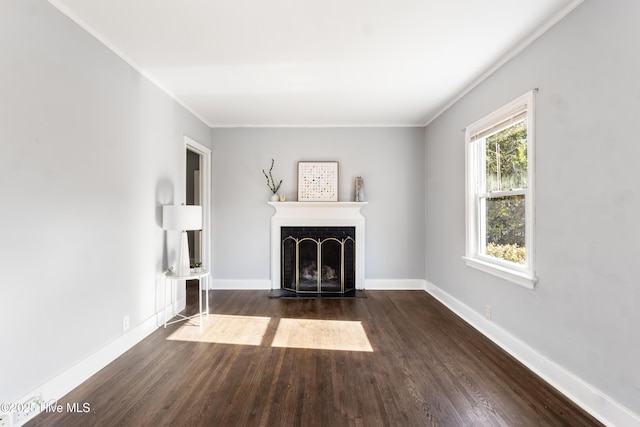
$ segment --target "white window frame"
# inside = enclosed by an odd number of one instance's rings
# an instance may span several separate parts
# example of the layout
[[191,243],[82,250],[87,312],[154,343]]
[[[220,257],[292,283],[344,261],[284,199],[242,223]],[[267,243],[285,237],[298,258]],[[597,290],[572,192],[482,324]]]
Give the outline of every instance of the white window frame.
[[[529,91],[511,102],[468,126],[465,131],[466,179],[466,254],[463,258],[467,266],[477,269],[533,290],[537,280],[535,273],[535,241],[534,237],[535,225],[534,213],[535,155],[534,91]],[[479,185],[479,173],[484,170],[483,157],[478,148],[479,144],[471,138],[491,129],[491,134],[495,133],[493,128],[497,126],[496,132],[511,125],[510,118],[521,114],[526,111],[527,135],[528,178],[527,189],[502,192],[498,195],[510,195],[523,194],[525,198],[525,227],[526,263],[522,265],[498,259],[481,253],[480,241],[483,237],[485,224],[481,224]]]

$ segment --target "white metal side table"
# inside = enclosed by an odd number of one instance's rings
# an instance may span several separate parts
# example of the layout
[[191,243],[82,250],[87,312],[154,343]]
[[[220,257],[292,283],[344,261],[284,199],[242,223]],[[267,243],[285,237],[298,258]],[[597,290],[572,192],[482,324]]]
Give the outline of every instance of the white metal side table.
[[[169,271],[165,273],[165,299],[164,322],[164,327],[174,323],[194,318],[200,316],[200,326],[202,326],[202,317],[205,313],[208,317],[209,311],[209,295],[208,291],[209,287],[209,279],[210,273],[207,269],[202,269],[198,271],[191,269],[189,275],[181,276]],[[195,280],[197,279],[199,283],[199,289],[198,293],[199,299],[199,310],[197,314],[189,316],[186,316],[179,313],[176,315],[180,318],[167,323],[167,293],[171,290],[172,292],[173,287],[172,283],[175,281],[184,280]],[[202,301],[203,279],[207,280],[205,289],[207,290],[206,305],[206,311],[203,313],[202,306]]]

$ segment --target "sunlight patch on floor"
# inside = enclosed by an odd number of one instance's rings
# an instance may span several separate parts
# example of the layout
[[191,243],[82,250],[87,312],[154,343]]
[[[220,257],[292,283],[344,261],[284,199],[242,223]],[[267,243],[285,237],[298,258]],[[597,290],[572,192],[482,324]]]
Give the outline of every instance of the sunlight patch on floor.
[[[284,319],[279,320],[271,346],[276,347],[346,351],[374,352],[372,348],[361,321],[349,321],[306,319]],[[170,340],[255,346],[270,345],[263,342],[271,320],[271,317],[244,316],[211,314],[203,317],[202,327],[199,326],[197,317],[183,324],[166,339]]]
[[170,340],[200,342],[244,345],[248,345],[257,346],[261,345],[271,319],[271,317],[243,316],[210,314],[209,316],[204,316],[202,328],[198,324],[188,323],[184,324],[166,339]]
[[315,320],[311,319],[281,319],[272,344],[273,347],[281,347],[331,350],[373,352],[371,345],[360,321]]

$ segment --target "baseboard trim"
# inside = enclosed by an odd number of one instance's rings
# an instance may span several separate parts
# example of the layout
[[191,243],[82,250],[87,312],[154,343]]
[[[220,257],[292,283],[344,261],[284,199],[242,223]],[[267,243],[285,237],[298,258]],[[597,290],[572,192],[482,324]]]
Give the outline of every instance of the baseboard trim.
[[510,333],[485,318],[479,313],[430,282],[426,282],[425,290],[459,316],[465,321],[510,354],[579,406],[606,425],[611,426],[640,426],[640,416],[622,405],[598,389],[564,368],[542,355]]
[[[155,314],[143,322],[85,358],[16,401],[20,403],[29,401],[33,396],[38,396],[44,405],[50,404],[60,399],[89,378],[156,330],[165,321],[159,322],[159,314]],[[37,411],[31,414],[23,423],[33,418],[41,411]]]
[[365,279],[365,290],[426,290],[427,281],[420,279]]
[[219,279],[217,280],[212,280],[211,283],[210,289],[215,290],[271,290],[271,280],[229,280]]

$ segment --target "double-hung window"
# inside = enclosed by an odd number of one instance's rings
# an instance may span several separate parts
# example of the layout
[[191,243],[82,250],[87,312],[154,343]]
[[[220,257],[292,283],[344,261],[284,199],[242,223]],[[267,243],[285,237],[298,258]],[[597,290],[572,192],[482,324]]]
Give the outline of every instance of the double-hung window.
[[534,267],[534,95],[531,91],[467,127],[465,132],[466,154],[466,235],[467,239],[465,260],[467,265],[532,289],[536,281]]

